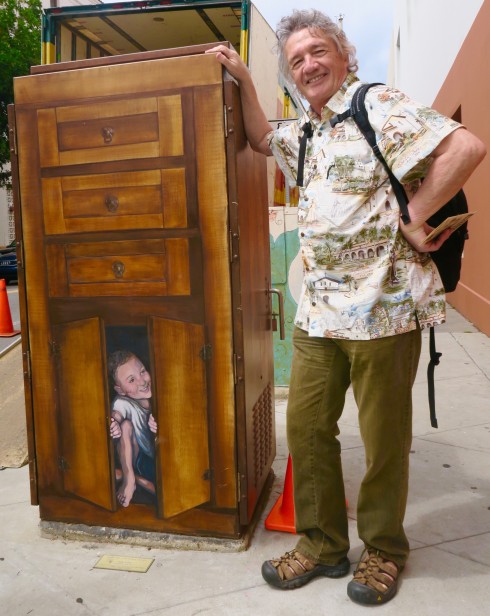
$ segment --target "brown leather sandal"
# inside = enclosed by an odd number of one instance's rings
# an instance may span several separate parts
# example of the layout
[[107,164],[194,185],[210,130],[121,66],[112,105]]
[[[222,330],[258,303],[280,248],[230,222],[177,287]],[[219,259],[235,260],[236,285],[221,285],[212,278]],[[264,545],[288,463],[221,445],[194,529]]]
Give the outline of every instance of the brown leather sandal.
[[304,556],[296,550],[293,550],[276,559],[265,561],[262,566],[262,575],[265,581],[270,585],[283,590],[298,588],[304,585],[316,577],[321,576],[335,578],[341,577],[347,574],[350,569],[350,561],[346,558],[342,559],[337,565],[330,565],[316,564]]
[[347,587],[347,593],[350,598],[357,603],[365,605],[377,605],[385,603],[393,598],[397,591],[398,577],[402,567],[393,562],[382,557],[379,552],[373,549],[366,549],[363,553],[360,561],[354,573],[353,580],[350,581]]

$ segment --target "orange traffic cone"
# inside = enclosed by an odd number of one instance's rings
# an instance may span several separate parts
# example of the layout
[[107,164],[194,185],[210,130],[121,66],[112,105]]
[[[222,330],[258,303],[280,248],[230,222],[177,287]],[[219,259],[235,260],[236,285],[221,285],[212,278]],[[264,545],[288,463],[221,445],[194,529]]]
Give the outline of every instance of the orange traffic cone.
[[[283,492],[279,497],[276,502],[265,521],[265,527],[269,530],[275,530],[292,533],[296,534],[293,489],[292,466],[291,456],[289,454],[287,465]],[[346,507],[348,507],[348,501],[346,498]]]
[[291,457],[289,454],[287,465],[283,492],[279,497],[266,519],[265,524],[266,529],[271,530],[276,530],[285,532],[296,533],[295,522],[293,492],[292,465]]
[[14,330],[11,316],[7,292],[6,287],[6,283],[5,279],[0,279],[0,337],[6,337],[15,336],[21,332],[18,330]]

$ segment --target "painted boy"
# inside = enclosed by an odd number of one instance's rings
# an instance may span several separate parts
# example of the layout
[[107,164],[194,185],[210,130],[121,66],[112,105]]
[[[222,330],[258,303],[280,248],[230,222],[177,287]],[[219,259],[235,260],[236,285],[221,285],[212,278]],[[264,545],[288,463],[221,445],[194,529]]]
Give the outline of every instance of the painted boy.
[[129,350],[118,350],[111,354],[108,361],[108,370],[117,394],[112,403],[110,434],[117,441],[116,445],[121,465],[122,472],[116,473],[116,478],[121,478],[122,482],[117,492],[118,502],[125,507],[129,506],[138,485],[151,494],[155,494],[155,434],[157,430],[157,424],[151,412],[151,377],[141,360]]

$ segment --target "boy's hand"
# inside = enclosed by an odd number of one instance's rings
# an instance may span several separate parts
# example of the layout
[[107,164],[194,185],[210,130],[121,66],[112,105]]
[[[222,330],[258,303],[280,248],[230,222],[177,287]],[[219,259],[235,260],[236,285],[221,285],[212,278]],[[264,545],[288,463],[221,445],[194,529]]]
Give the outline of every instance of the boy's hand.
[[150,430],[154,433],[158,432],[157,431],[157,423],[155,419],[152,414],[150,414],[148,423]]
[[111,418],[110,430],[110,434],[111,438],[116,439],[120,438],[122,433],[121,431],[120,424],[113,418]]

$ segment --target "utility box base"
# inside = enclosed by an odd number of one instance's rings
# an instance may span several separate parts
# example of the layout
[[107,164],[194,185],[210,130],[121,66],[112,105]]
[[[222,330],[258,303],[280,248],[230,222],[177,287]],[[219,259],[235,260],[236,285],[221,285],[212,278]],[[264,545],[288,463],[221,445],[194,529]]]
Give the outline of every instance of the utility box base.
[[246,551],[250,545],[254,532],[268,500],[274,480],[274,474],[271,472],[252,520],[245,533],[238,539],[221,538],[209,536],[189,536],[166,533],[137,531],[128,529],[124,529],[101,527],[45,521],[41,520],[39,525],[42,538],[54,540],[66,540],[93,543],[102,543],[132,545],[158,549],[187,550],[217,552],[225,553]]

